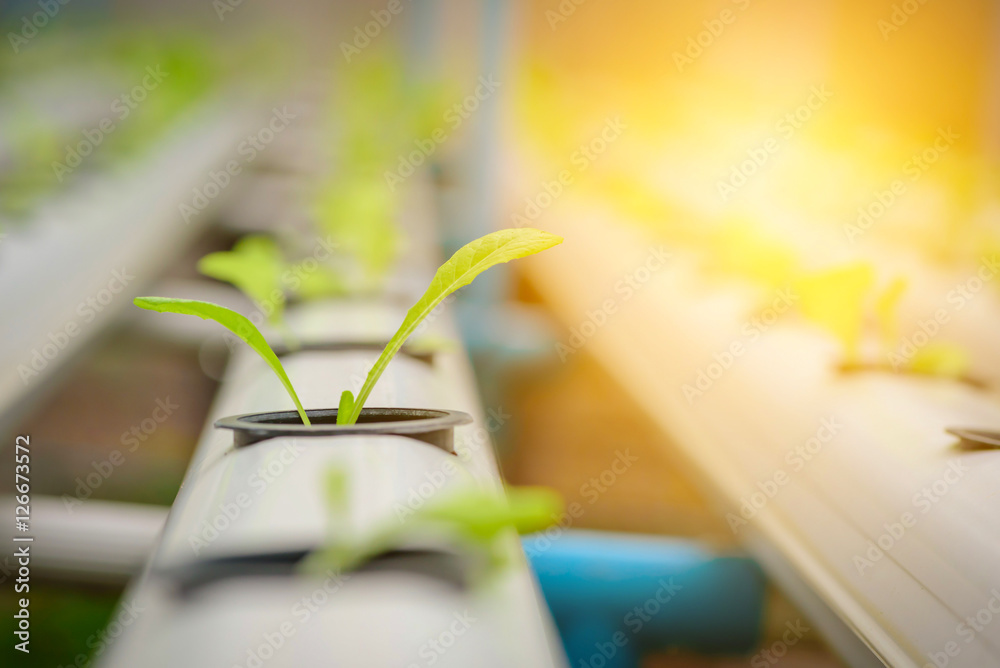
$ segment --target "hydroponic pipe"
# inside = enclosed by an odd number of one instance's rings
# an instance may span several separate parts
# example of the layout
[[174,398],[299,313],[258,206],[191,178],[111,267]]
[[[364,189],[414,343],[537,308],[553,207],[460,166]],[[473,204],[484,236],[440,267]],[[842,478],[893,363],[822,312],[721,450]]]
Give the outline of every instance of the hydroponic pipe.
[[[360,569],[321,577],[305,575],[296,569],[308,553],[329,540],[333,524],[361,535],[397,522],[441,492],[465,483],[499,491],[500,483],[489,435],[498,426],[481,411],[463,350],[452,346],[426,358],[397,356],[378,385],[368,405],[452,409],[473,415],[473,425],[458,415],[453,440],[407,433],[398,424],[381,434],[333,433],[319,422],[310,434],[301,425],[262,425],[267,413],[287,408],[288,398],[265,366],[250,350],[236,349],[209,420],[250,412],[258,417],[221,423],[246,431],[235,439],[231,430],[208,427],[194,457],[159,546],[143,578],[122,600],[148,610],[112,649],[105,666],[249,666],[266,659],[267,665],[310,666],[323,659],[341,665],[505,666],[563,667],[565,660],[527,564],[511,536],[513,562],[487,589],[476,589],[465,578],[465,562],[432,543],[377,555]],[[385,340],[400,317],[397,309],[375,302],[310,304],[289,313],[289,319],[306,340],[330,344],[284,355],[282,361],[306,407],[330,406],[338,391],[364,375],[378,353],[339,344]],[[343,514],[331,513],[324,474],[333,468],[345,472],[351,492]],[[432,325],[433,334],[455,340],[449,317],[443,314]]]

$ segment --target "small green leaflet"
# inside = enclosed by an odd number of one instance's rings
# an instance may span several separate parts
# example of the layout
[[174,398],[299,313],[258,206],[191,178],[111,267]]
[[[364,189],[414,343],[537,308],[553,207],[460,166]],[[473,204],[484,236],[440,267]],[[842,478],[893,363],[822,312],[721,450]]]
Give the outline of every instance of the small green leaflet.
[[133,300],[134,305],[147,310],[192,315],[217,322],[228,329],[247,344],[260,355],[277,376],[291,397],[304,424],[309,425],[310,421],[280,361],[263,336],[250,320],[238,313],[222,306],[203,301],[155,297],[138,297]]
[[454,529],[473,541],[491,541],[506,528],[513,527],[521,534],[535,532],[547,528],[562,511],[563,503],[561,496],[553,490],[542,487],[516,487],[507,489],[506,498],[477,488],[471,488],[454,492],[428,503],[412,520],[416,522],[444,524]]
[[334,541],[312,553],[301,566],[306,573],[322,573],[330,569],[341,572],[357,568],[373,557],[405,545],[414,534],[421,536],[435,536],[465,550],[483,555],[493,568],[507,564],[502,536],[511,527],[521,534],[541,531],[554,523],[564,508],[563,498],[556,491],[542,487],[522,487],[506,488],[504,497],[491,491],[470,487],[445,493],[439,498],[434,498],[404,522],[393,520],[364,537],[352,536],[344,532],[334,537]]
[[353,410],[355,401],[352,391],[346,390],[341,395],[338,410],[338,424],[340,424],[340,415],[350,415]]
[[284,298],[281,279],[285,264],[281,251],[271,238],[259,234],[241,238],[231,250],[211,253],[201,258],[198,263],[198,271],[204,275],[230,283],[246,294],[257,307],[268,313],[268,319],[273,324],[281,321],[284,305]]
[[534,228],[516,228],[495,232],[474,241],[461,248],[443,265],[439,268],[426,292],[408,312],[401,326],[379,357],[354,401],[353,409],[348,416],[338,412],[338,424],[354,424],[375,385],[390,362],[424,319],[449,295],[472,282],[479,274],[496,265],[535,254],[559,244],[564,240],[560,237]]
[[341,177],[330,183],[322,189],[315,205],[314,215],[321,230],[338,241],[338,245],[354,257],[363,269],[367,280],[376,284],[380,283],[396,258],[400,245],[400,232],[396,223],[398,198],[388,195],[382,176],[351,177],[347,182]]

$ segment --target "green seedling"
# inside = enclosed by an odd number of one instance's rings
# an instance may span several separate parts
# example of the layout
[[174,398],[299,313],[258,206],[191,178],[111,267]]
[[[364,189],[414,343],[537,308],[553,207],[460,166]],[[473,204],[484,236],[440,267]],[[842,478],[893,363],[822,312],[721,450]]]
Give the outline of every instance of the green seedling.
[[335,237],[342,251],[363,273],[364,282],[356,288],[370,292],[379,288],[403,246],[403,235],[398,222],[403,204],[398,186],[408,175],[402,156],[411,155],[414,140],[430,142],[441,130],[448,96],[441,84],[429,81],[417,81],[407,69],[404,56],[388,46],[379,46],[366,53],[364,58],[337,69],[330,99],[329,128],[331,139],[327,144],[337,149],[330,159],[343,168],[317,182],[310,206],[316,225],[321,232]]
[[396,258],[401,243],[400,232],[396,224],[397,206],[396,198],[387,194],[384,180],[381,175],[343,177],[324,185],[314,204],[314,213],[317,226],[322,233],[336,239],[340,247],[356,260],[369,284],[377,284],[385,275]]
[[299,342],[285,320],[284,315],[287,298],[285,289],[287,284],[292,294],[304,300],[314,299],[343,293],[343,282],[331,269],[314,262],[311,266],[308,262],[289,263],[276,242],[268,236],[252,235],[240,239],[231,250],[211,253],[201,258],[198,264],[199,272],[212,278],[230,283],[244,293],[267,318],[269,323],[279,331],[289,349],[299,349]]
[[[562,242],[561,237],[531,228],[520,228],[494,232],[464,246],[439,268],[426,292],[407,313],[402,324],[373,366],[356,398],[350,391],[344,391],[340,397],[337,419],[339,425],[351,425],[356,423],[371,392],[390,362],[422,322],[451,294],[472,282],[477,276],[493,266],[538,253]],[[234,333],[260,355],[275,373],[293,400],[304,424],[311,424],[279,360],[259,330],[244,316],[224,307],[209,302],[158,297],[140,297],[133,300],[137,306],[149,310],[186,314],[216,321]]]
[[282,252],[273,239],[260,235],[252,235],[240,239],[231,250],[211,253],[201,258],[198,264],[198,271],[204,275],[232,284],[246,295],[267,318],[269,323],[281,332],[290,348],[298,348],[297,341],[284,320],[285,299],[282,278],[286,265]]
[[477,276],[493,266],[538,253],[561,243],[563,238],[530,227],[498,231],[471,242],[459,250],[443,265],[439,268],[426,292],[407,313],[402,324],[377,360],[356,397],[349,390],[342,393],[338,415],[338,424],[349,425],[356,423],[371,392],[390,362],[421,323],[451,294],[472,282]]
[[[301,568],[305,573],[323,573],[330,569],[343,572],[355,569],[374,557],[405,545],[414,538],[422,543],[431,534],[474,556],[481,556],[489,571],[507,564],[508,553],[502,538],[511,529],[523,534],[541,531],[554,523],[564,506],[561,496],[553,490],[540,487],[507,488],[505,496],[473,487],[469,487],[445,494],[430,501],[401,522],[394,519],[366,536],[356,536],[346,532],[331,538],[331,543],[310,555]],[[343,513],[346,509],[338,503],[334,513]]]
[[297,411],[304,424],[309,425],[310,421],[280,361],[271,348],[264,337],[248,318],[222,306],[203,301],[155,297],[138,297],[133,300],[134,305],[147,310],[192,315],[219,323],[249,345],[264,360],[277,376],[294,402]]

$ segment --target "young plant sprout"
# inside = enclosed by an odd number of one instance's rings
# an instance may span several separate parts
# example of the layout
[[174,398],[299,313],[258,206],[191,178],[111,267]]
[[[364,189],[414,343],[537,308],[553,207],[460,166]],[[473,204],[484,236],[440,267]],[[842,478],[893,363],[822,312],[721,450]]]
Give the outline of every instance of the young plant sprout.
[[[392,338],[372,368],[356,398],[348,389],[340,395],[337,423],[341,425],[351,425],[356,423],[371,392],[390,362],[422,322],[451,294],[472,282],[477,276],[493,266],[538,253],[562,242],[561,237],[531,228],[521,228],[497,231],[471,242],[459,250],[439,268],[426,292],[407,313],[400,328]],[[263,336],[250,320],[238,313],[219,305],[202,301],[154,297],[139,297],[134,300],[135,305],[148,310],[192,315],[215,321],[227,328],[257,352],[275,373],[291,397],[304,424],[309,425],[309,420],[280,361]]]
[[198,271],[204,275],[232,284],[247,296],[267,318],[269,323],[279,330],[290,348],[297,348],[297,341],[284,319],[285,297],[282,282],[282,276],[286,266],[281,250],[271,238],[260,235],[252,235],[240,239],[231,250],[211,253],[201,258],[198,263]]
[[480,557],[486,575],[506,565],[508,554],[502,539],[506,531],[512,528],[521,534],[537,532],[549,527],[563,510],[564,502],[556,491],[542,487],[508,487],[503,496],[471,486],[446,493],[413,511],[401,522],[394,519],[367,536],[352,535],[338,519],[346,513],[349,482],[345,472],[336,469],[328,474],[328,500],[332,518],[330,543],[310,555],[300,568],[307,573],[323,573],[330,569],[340,572],[352,570],[374,557],[404,545],[410,537],[436,535],[468,554]]
[[417,328],[444,299],[457,290],[469,284],[480,274],[493,266],[538,253],[561,243],[563,238],[532,228],[520,228],[503,230],[487,235],[464,246],[439,268],[426,292],[407,313],[402,324],[383,351],[368,375],[356,398],[350,391],[345,391],[341,396],[337,418],[339,424],[347,425],[356,424],[363,407],[375,385],[390,362]]

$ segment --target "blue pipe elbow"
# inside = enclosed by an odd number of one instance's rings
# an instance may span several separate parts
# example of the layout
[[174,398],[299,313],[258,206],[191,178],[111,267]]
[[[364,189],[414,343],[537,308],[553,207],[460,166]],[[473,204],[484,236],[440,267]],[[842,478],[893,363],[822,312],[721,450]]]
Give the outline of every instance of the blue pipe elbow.
[[759,642],[763,618],[765,578],[757,563],[745,557],[719,556],[692,540],[587,531],[563,531],[553,539],[543,534],[523,537],[524,547],[564,642],[572,668],[637,668],[644,653],[678,647],[709,654],[733,654],[750,652]]

